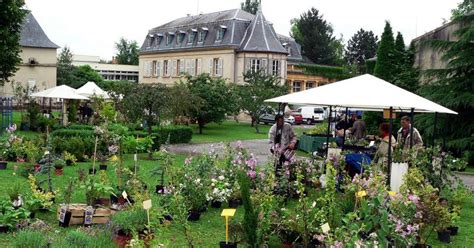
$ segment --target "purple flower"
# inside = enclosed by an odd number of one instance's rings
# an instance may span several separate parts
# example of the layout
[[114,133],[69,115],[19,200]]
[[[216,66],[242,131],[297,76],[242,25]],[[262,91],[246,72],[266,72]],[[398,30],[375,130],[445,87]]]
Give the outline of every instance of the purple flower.
[[259,175],[260,179],[262,179],[262,181],[265,177],[265,173],[264,172],[260,172]]
[[416,204],[419,202],[419,197],[415,195],[411,195],[411,193],[408,197],[409,200]]
[[243,149],[243,147],[242,140],[241,142],[240,140],[236,142],[236,144],[237,148],[242,149]]
[[119,149],[119,146],[115,145],[110,145],[108,148],[109,153],[112,154],[112,155],[117,153]]
[[247,174],[250,178],[255,179],[256,175],[257,175],[255,171],[251,170],[252,171],[248,171]]
[[247,166],[251,169],[254,170],[256,166],[257,162],[256,159],[252,158],[250,158],[250,159],[246,161]]
[[192,161],[192,157],[187,157],[189,158],[186,158],[184,163],[186,164],[184,165],[190,165]]

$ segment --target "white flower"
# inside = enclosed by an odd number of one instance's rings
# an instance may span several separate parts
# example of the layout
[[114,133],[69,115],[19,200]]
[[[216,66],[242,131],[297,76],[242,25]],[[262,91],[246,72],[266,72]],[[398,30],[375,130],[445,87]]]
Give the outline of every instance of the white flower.
[[312,207],[313,208],[315,208],[316,204],[315,200],[314,202],[313,200]]
[[215,185],[215,183],[211,183],[211,186],[214,187]]
[[220,179],[218,180],[222,180],[221,181],[225,179],[225,177],[221,175],[222,176],[217,177]]

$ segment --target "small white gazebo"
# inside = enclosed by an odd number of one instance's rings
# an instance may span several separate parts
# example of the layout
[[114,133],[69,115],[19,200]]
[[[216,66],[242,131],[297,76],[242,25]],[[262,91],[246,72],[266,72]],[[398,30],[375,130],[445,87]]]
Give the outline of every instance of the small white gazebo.
[[75,89],[70,87],[66,85],[61,85],[55,87],[31,94],[30,96],[32,97],[39,98],[52,98],[61,99],[62,105],[61,111],[62,119],[62,123],[63,125],[67,125],[68,120],[67,119],[67,115],[63,114],[66,112],[66,105],[65,105],[63,100],[65,99],[80,100],[89,100],[89,98],[85,96],[83,96],[77,93]]
[[100,97],[105,99],[109,99],[110,98],[107,92],[106,92],[94,83],[96,82],[89,81],[84,85],[75,91],[79,94],[83,96],[90,97]]

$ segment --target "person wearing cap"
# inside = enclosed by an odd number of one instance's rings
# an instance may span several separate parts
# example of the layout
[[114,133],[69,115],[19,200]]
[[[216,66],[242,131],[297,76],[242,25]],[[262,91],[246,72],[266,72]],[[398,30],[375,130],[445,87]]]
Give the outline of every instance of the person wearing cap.
[[274,154],[277,160],[275,164],[275,169],[277,177],[281,174],[279,172],[281,169],[283,163],[291,159],[292,156],[294,156],[294,150],[296,145],[297,139],[292,127],[290,124],[284,122],[284,115],[278,114],[275,118],[275,124],[270,128],[268,136],[269,138],[269,142],[271,146],[270,150],[272,154]]

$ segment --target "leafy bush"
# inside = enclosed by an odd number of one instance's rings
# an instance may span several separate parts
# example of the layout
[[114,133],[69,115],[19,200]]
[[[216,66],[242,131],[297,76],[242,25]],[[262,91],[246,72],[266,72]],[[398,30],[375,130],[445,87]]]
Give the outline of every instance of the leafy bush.
[[127,211],[121,211],[113,215],[111,220],[114,230],[117,232],[121,231],[126,235],[131,235],[135,232],[141,232],[145,230],[147,224],[148,224],[146,211],[142,209],[134,209]]
[[346,71],[341,67],[317,65],[299,64],[298,67],[303,69],[304,74],[313,75],[318,75],[332,79],[345,79],[350,77]]
[[157,127],[152,130],[157,133],[159,137],[160,141],[160,144],[165,144],[167,141],[169,135],[170,141],[169,139],[170,144],[188,143],[191,141],[193,132],[191,128],[187,126],[167,126],[163,127]]
[[13,240],[12,242],[12,246],[16,248],[44,248],[48,247],[48,238],[43,233],[36,231],[32,231],[27,230],[23,231],[20,231]]

